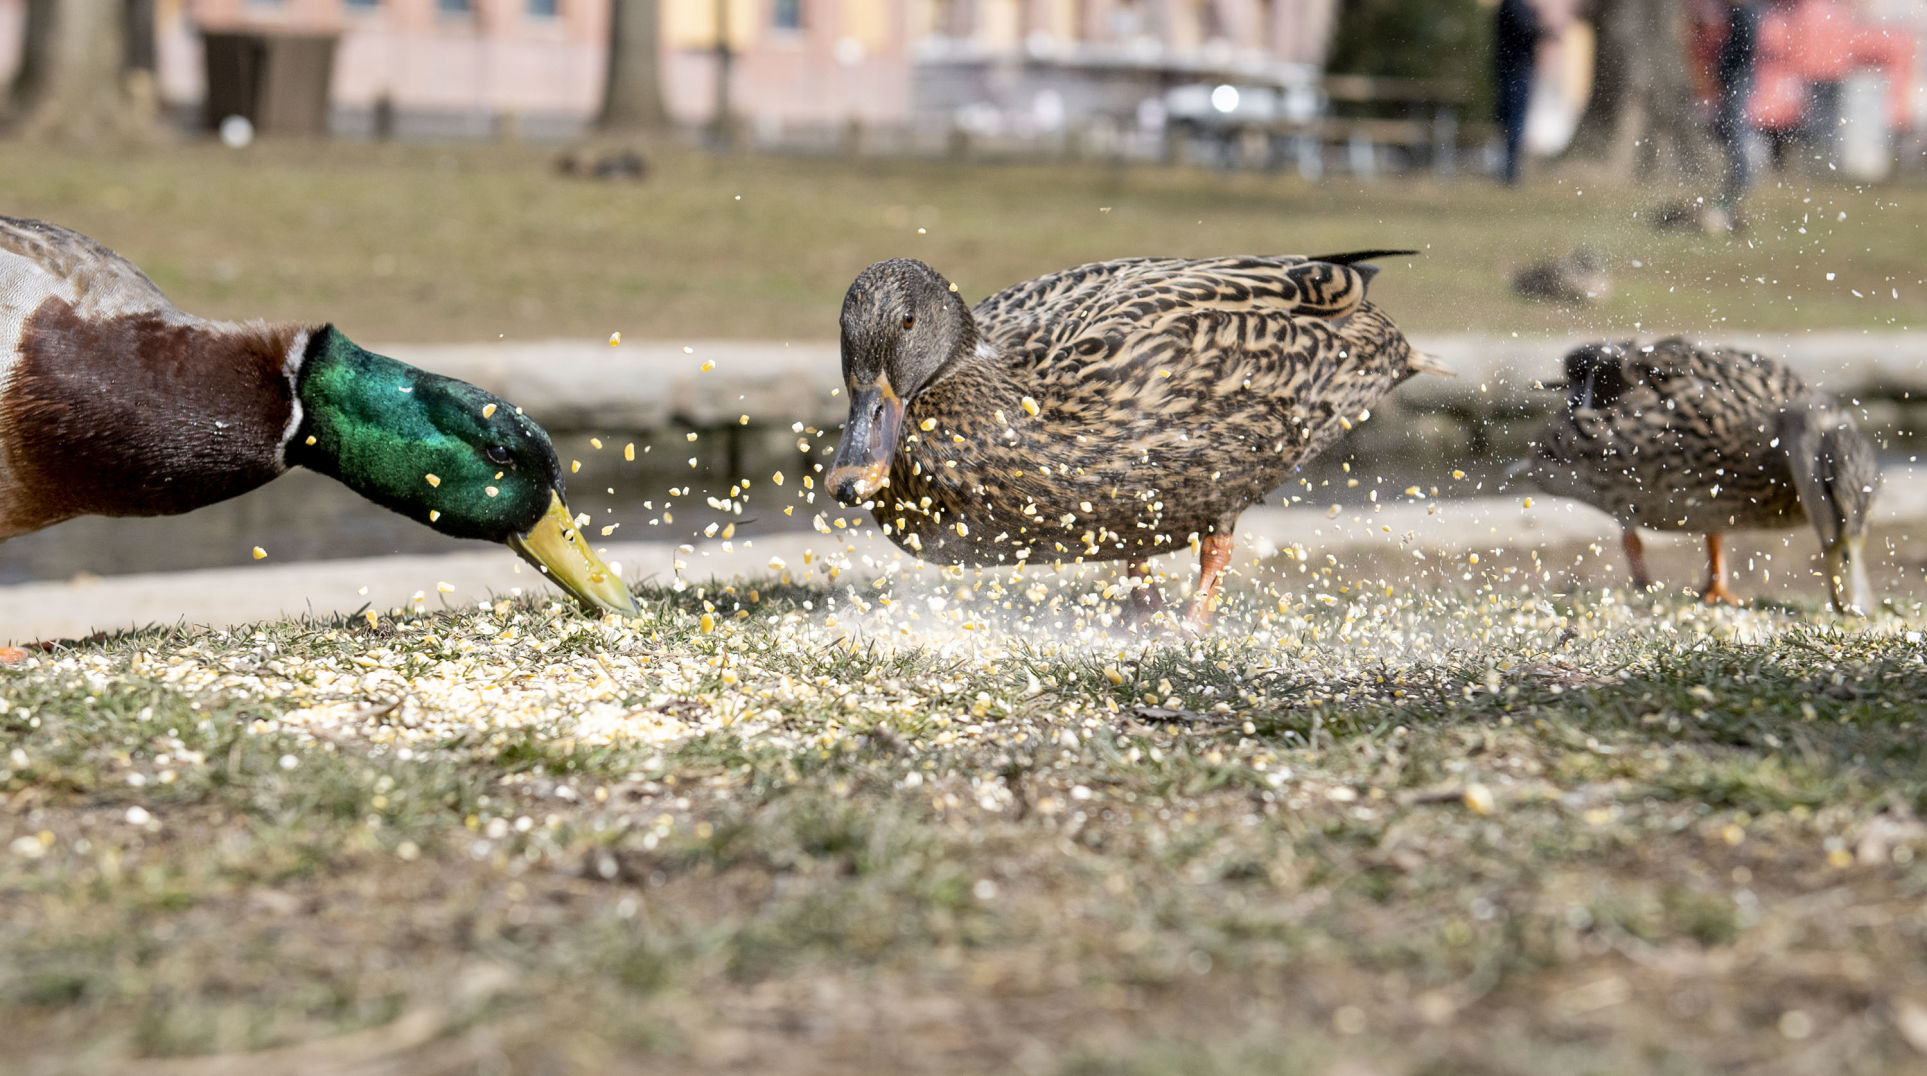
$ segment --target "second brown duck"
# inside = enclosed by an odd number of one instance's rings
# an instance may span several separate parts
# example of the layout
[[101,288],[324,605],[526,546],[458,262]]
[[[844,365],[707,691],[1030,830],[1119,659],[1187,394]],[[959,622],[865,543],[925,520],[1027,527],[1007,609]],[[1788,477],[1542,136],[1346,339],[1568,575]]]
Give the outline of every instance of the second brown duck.
[[[1373,259],[1410,252],[1370,251],[1319,257],[1132,258],[1086,264],[1012,286],[970,308],[954,285],[922,261],[895,259],[870,265],[852,283],[841,311],[841,354],[851,411],[828,478],[831,490],[845,504],[866,503],[895,543],[936,563],[983,565],[1041,560],[1128,561],[1132,576],[1146,578],[1148,558],[1196,543],[1202,571],[1189,621],[1199,627],[1210,620],[1239,515],[1368,413],[1389,390],[1427,367],[1389,318],[1365,296]],[[1132,610],[1142,618],[1162,606],[1154,587],[1135,589]]]
[[1785,364],[1750,352],[1669,338],[1645,345],[1598,343],[1576,348],[1564,358],[1568,402],[1537,437],[1534,454],[1514,468],[1514,476],[1551,493],[1573,497],[1611,514],[1619,523],[1636,588],[1651,586],[1638,528],[1705,533],[1709,568],[1701,596],[1708,602],[1739,603],[1728,587],[1724,531],[1811,526],[1820,538],[1830,602],[1838,612],[1863,613],[1874,601],[1865,572],[1864,539],[1880,478],[1874,446],[1835,400],[1808,387]]

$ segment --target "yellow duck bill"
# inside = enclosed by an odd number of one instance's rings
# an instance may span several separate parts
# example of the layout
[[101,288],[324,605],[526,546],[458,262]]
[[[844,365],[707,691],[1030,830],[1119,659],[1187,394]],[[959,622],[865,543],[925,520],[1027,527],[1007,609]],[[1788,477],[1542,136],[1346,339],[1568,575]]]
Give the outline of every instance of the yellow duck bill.
[[632,594],[617,574],[594,552],[558,493],[552,492],[551,506],[527,534],[508,538],[508,545],[589,609],[616,613],[626,617],[640,617],[640,610]]
[[1866,574],[1862,537],[1841,537],[1823,547],[1823,560],[1828,586],[1830,603],[1835,611],[1844,615],[1867,616],[1873,609],[1875,600]]
[[885,486],[896,448],[905,406],[886,380],[853,391],[848,420],[827,478],[830,491],[843,504],[853,506],[871,498]]

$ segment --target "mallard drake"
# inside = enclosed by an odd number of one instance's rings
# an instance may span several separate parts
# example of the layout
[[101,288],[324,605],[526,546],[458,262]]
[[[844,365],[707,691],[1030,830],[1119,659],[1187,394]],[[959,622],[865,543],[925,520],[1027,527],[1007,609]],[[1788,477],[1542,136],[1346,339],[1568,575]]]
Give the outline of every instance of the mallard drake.
[[1707,602],[1739,602],[1728,588],[1722,532],[1739,529],[1779,529],[1810,523],[1821,539],[1831,603],[1841,613],[1864,611],[1871,601],[1862,552],[1871,503],[1881,481],[1873,447],[1847,412],[1825,395],[1811,390],[1785,365],[1756,354],[1669,338],[1649,345],[1594,343],[1575,349],[1564,358],[1567,404],[1536,439],[1534,454],[1515,468],[1515,474],[1548,493],[1573,497],[1607,512],[1620,523],[1635,586],[1651,585],[1637,528],[1705,533],[1710,567],[1702,595]]
[[332,326],[216,322],[179,312],[146,275],[120,256],[71,230],[36,221],[0,217],[0,541],[83,515],[144,516],[183,513],[246,492],[299,465],[330,475],[369,499],[452,536],[505,542],[587,606],[631,615],[639,611],[626,587],[590,548],[563,502],[564,476],[546,433],[514,406],[474,386],[362,350]]
[[1135,618],[1148,617],[1162,605],[1145,563],[1150,557],[1196,542],[1202,566],[1190,623],[1209,623],[1239,515],[1368,412],[1391,388],[1426,367],[1387,316],[1366,298],[1370,258],[1412,253],[1371,251],[1321,257],[1132,258],[1086,264],[1012,286],[969,308],[955,286],[924,262],[897,258],[866,267],[850,287],[841,311],[841,358],[851,409],[827,481],[844,504],[870,502],[875,519],[898,545],[934,562],[980,565],[1038,560],[1129,561]]

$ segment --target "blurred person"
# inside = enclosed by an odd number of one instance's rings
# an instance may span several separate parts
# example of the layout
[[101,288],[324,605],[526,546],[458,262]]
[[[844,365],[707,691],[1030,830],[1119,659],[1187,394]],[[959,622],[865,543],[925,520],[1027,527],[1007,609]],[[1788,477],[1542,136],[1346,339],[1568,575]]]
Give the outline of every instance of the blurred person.
[[1523,140],[1535,66],[1537,46],[1545,32],[1538,12],[1529,0],[1501,0],[1496,10],[1493,53],[1496,94],[1496,118],[1504,135],[1503,183],[1515,186],[1519,180]]
[[1731,230],[1743,226],[1740,202],[1750,184],[1749,154],[1751,129],[1747,111],[1752,92],[1762,12],[1759,0],[1726,0],[1726,30],[1715,59],[1714,69],[1717,95],[1714,131],[1726,154],[1726,170],[1712,225],[1712,230]]

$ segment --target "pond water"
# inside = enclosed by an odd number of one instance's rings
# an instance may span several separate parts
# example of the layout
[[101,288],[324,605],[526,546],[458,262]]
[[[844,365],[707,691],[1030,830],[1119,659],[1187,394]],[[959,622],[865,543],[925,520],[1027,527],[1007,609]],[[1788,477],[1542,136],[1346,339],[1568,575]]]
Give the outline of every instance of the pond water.
[[[249,494],[182,516],[151,518],[84,517],[0,544],[0,585],[75,577],[237,566],[252,562],[251,550],[259,545],[277,562],[444,552],[475,547],[375,505],[330,478],[300,468]],[[838,508],[825,493],[808,503],[800,478],[834,449],[835,436],[804,438],[783,428],[749,426],[698,431],[681,429],[628,433],[563,433],[554,438],[563,461],[581,459],[583,469],[568,480],[571,509],[592,515],[594,528],[618,522],[610,540],[699,541],[708,527],[735,523],[739,535],[809,529],[814,514]],[[1418,484],[1465,496],[1497,488],[1510,455],[1444,450],[1401,428],[1361,444],[1357,434],[1303,468],[1298,479],[1268,499],[1273,503],[1292,493],[1312,503],[1361,503]],[[723,500],[743,477],[750,480],[743,512],[718,510],[707,499]],[[636,445],[634,462],[622,458],[628,443]],[[779,489],[770,478],[780,470],[787,480]],[[1450,478],[1455,468],[1467,472],[1461,481]],[[813,456],[799,450],[799,442],[809,443]]]

